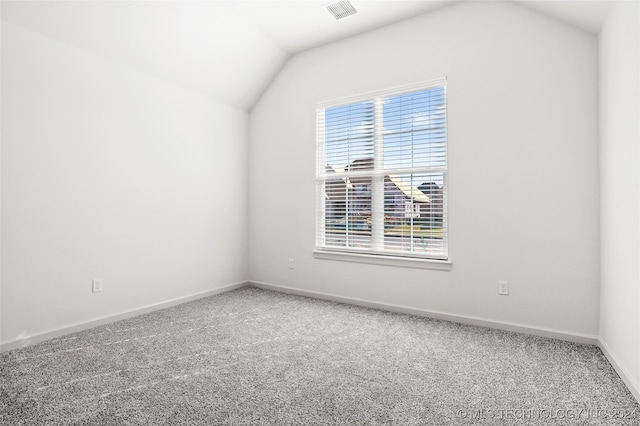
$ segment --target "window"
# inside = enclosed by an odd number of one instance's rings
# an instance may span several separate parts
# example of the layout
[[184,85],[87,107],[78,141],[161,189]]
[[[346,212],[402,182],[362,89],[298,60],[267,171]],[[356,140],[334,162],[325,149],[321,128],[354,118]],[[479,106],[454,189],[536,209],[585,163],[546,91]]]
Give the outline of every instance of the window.
[[384,92],[319,104],[317,110],[317,172],[316,253],[334,252],[441,260],[448,259],[447,234],[447,146],[446,121],[446,82],[445,79]]

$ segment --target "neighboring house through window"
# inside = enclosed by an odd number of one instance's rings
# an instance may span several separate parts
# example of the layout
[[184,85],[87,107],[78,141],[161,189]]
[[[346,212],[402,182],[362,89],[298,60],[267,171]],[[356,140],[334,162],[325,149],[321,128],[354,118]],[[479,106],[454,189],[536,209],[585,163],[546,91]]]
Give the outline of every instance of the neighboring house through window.
[[441,260],[448,260],[447,227],[447,184],[446,79],[434,81],[357,97],[319,104],[317,110],[317,181],[316,252],[345,252]]

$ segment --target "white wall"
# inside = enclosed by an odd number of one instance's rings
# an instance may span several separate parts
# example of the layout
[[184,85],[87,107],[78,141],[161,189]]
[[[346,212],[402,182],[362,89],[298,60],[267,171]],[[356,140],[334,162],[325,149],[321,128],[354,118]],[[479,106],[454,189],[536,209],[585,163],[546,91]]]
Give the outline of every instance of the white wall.
[[639,194],[640,188],[639,161],[640,121],[640,55],[639,8],[637,2],[618,2],[613,8],[599,36],[600,72],[600,107],[601,242],[600,339],[613,361],[622,372],[630,388],[635,388],[636,397],[640,398],[640,224]]
[[[2,24],[2,344],[9,343],[60,328],[245,281],[248,275],[247,192],[247,160],[248,114],[23,29],[8,22]],[[104,277],[104,292],[91,294],[91,279]]]
[[[557,331],[594,339],[598,335],[599,301],[599,180],[598,173],[597,38],[512,4],[497,2],[461,3],[397,24],[299,54],[291,59],[250,114],[250,277],[251,281],[352,298]],[[314,259],[315,102],[444,76],[448,77],[450,188],[450,252],[454,269],[446,272]],[[497,280],[510,280],[511,295],[497,295]],[[295,258],[296,269],[288,270],[286,259]]]

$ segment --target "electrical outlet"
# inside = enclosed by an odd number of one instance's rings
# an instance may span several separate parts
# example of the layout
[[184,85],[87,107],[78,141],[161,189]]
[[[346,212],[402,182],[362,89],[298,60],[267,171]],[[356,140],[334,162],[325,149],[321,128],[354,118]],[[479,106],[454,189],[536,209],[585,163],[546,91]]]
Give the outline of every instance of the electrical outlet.
[[94,293],[98,292],[102,292],[103,288],[103,278],[96,278],[92,280],[92,292]]
[[293,258],[289,258],[288,263],[288,268],[290,269],[294,269],[294,260]]
[[507,281],[499,281],[498,284],[498,294],[503,295],[508,295],[509,293],[509,282]]

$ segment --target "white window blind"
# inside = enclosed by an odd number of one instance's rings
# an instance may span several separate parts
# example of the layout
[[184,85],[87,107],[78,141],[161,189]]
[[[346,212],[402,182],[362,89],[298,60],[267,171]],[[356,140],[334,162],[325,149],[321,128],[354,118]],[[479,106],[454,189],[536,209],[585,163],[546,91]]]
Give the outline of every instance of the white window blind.
[[317,108],[317,174],[316,249],[322,251],[339,251],[444,260],[448,259],[447,230],[447,154],[446,79],[319,104]]

